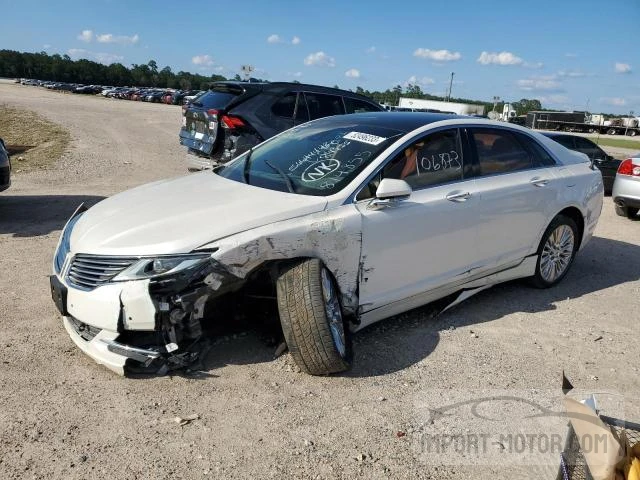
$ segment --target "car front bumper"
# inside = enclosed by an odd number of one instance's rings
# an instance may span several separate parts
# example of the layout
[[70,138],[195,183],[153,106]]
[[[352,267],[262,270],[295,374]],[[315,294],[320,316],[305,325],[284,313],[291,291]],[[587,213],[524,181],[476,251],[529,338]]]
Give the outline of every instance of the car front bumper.
[[85,291],[75,288],[56,275],[50,277],[52,298],[62,316],[64,326],[75,345],[95,361],[120,375],[125,375],[128,366],[135,362],[139,368],[147,367],[155,360],[161,357],[159,351],[140,348],[117,341],[126,324],[130,332],[144,332],[155,331],[155,308],[149,296],[145,299],[142,295],[131,296],[125,292],[144,292],[148,287],[148,282],[140,281],[106,285],[90,291]]

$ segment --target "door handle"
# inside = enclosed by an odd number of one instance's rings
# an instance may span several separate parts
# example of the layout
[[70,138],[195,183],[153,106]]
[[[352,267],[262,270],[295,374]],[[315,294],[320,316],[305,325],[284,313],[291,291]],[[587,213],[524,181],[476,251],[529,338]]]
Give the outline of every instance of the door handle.
[[537,177],[535,177],[530,180],[530,182],[531,184],[537,187],[543,187],[547,185],[548,184],[548,180],[543,178]]
[[463,192],[455,191],[457,192],[452,192],[448,194],[447,194],[445,198],[450,201],[457,202],[464,202],[472,195],[468,192]]

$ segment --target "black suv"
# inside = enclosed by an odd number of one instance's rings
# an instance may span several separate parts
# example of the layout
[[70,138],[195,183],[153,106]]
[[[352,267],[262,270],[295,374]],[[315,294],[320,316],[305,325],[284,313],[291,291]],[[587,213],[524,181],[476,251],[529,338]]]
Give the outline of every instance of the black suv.
[[546,136],[561,144],[566,148],[586,154],[596,167],[601,171],[605,193],[610,194],[612,190],[616,174],[621,161],[606,153],[596,144],[590,140],[581,136],[551,132],[541,132]]
[[206,168],[218,163],[225,163],[266,139],[294,126],[319,118],[334,115],[375,111],[384,111],[383,107],[366,97],[344,90],[297,83],[276,82],[272,83],[258,83],[226,81],[213,83],[209,90],[197,98],[186,108],[180,133],[180,143],[188,148],[187,164],[190,170]]

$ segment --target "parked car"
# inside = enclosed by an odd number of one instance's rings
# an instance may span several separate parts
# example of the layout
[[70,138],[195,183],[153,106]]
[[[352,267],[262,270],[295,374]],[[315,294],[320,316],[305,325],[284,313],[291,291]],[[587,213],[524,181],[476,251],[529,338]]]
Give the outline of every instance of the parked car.
[[612,195],[615,206],[616,213],[621,216],[625,216],[629,218],[635,218],[640,210],[640,151],[638,153],[620,163],[615,179]]
[[383,111],[383,107],[368,98],[348,91],[304,84],[278,82],[266,83],[230,82],[215,82],[207,92],[190,103],[186,110],[179,136],[181,144],[188,148],[187,165],[190,169],[211,168],[212,164],[225,163],[266,139],[291,127],[322,117],[347,113]]
[[609,194],[612,192],[614,180],[621,161],[606,153],[596,144],[590,140],[581,136],[561,133],[549,132],[544,132],[543,134],[569,149],[577,151],[586,154],[593,163],[602,173],[605,193]]
[[9,188],[11,184],[11,164],[8,151],[2,138],[0,138],[0,192],[5,190]]
[[260,292],[261,298],[275,298],[286,343],[299,367],[310,374],[326,374],[347,369],[351,363],[351,333],[382,319],[445,297],[452,303],[499,282],[527,276],[536,288],[555,286],[567,274],[575,256],[591,239],[602,208],[603,180],[584,155],[565,148],[536,132],[502,123],[440,114],[374,112],[318,119],[289,129],[217,169],[139,187],[106,199],[87,210],[79,208],[64,227],[53,261],[52,294],[69,335],[80,349],[100,363],[121,374],[145,368],[153,371],[186,366],[197,356],[197,342],[205,329],[224,319],[224,305],[243,305],[243,295]]

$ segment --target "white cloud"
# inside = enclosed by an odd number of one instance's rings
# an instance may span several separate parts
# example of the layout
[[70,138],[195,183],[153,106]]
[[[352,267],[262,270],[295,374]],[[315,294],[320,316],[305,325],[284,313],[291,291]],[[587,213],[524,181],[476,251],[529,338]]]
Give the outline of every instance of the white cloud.
[[108,65],[114,63],[123,61],[124,57],[120,55],[107,53],[95,53],[94,56],[96,60],[100,63],[106,64]]
[[551,94],[553,95],[543,96],[539,97],[540,102],[544,104],[550,104],[568,106],[570,101],[569,96],[556,94]]
[[440,50],[432,50],[423,48],[419,48],[414,51],[413,55],[420,58],[427,59],[438,62],[458,61],[461,58],[461,54],[458,52],[452,52],[448,50],[444,49]]
[[538,69],[539,69],[543,67],[545,65],[541,62],[525,62],[522,64],[525,68]]
[[505,51],[497,53],[498,52],[489,52],[483,51],[477,60],[480,64],[485,65],[493,64],[502,65],[521,65],[524,63],[523,59],[517,56],[510,52]]
[[375,53],[377,49],[376,48],[375,46],[372,46],[368,48],[367,47],[366,52],[367,54],[371,54]]
[[96,40],[100,43],[112,43],[124,45],[133,45],[139,43],[139,34],[134,34],[133,36],[119,35],[114,35],[110,33],[104,34],[96,34]]
[[614,68],[616,73],[631,73],[632,70],[630,65],[625,63],[615,63],[615,64]]
[[580,78],[588,76],[590,76],[586,73],[578,70],[562,70],[558,72],[558,76],[563,77],[576,78]]
[[115,54],[98,52],[94,52],[84,49],[71,48],[67,51],[68,55],[74,59],[78,59],[82,58],[99,62],[107,65],[116,62],[120,62],[124,60],[123,56]]
[[86,43],[88,43],[92,41],[94,35],[92,30],[83,30],[76,38]]
[[308,66],[335,67],[335,59],[322,51],[310,54],[304,59],[304,64]]
[[44,50],[47,50],[51,48],[53,46],[49,44],[44,44],[43,47]]
[[274,44],[279,43],[282,41],[279,35],[275,34],[273,34],[268,37],[267,38],[267,42],[271,44]]
[[345,72],[345,76],[351,78],[360,78],[361,75],[359,70],[355,69],[356,68],[351,68]]
[[624,98],[616,97],[605,97],[600,99],[601,102],[612,106],[625,106],[627,103],[625,99]]
[[192,62],[194,65],[207,66],[211,66],[215,63],[214,62],[211,56],[207,55],[197,55],[193,57],[192,58]]
[[417,77],[416,75],[412,75],[404,84],[405,87],[409,85],[415,85],[424,86],[431,85],[435,84],[435,80],[429,77]]
[[556,80],[555,75],[550,75],[518,80],[517,84],[520,89],[524,91],[543,92],[563,92],[562,84]]
[[578,55],[574,53],[565,53],[565,57],[571,58],[575,58],[579,56]]
[[294,36],[291,41],[292,45],[296,45],[300,44],[301,40],[298,36]]

